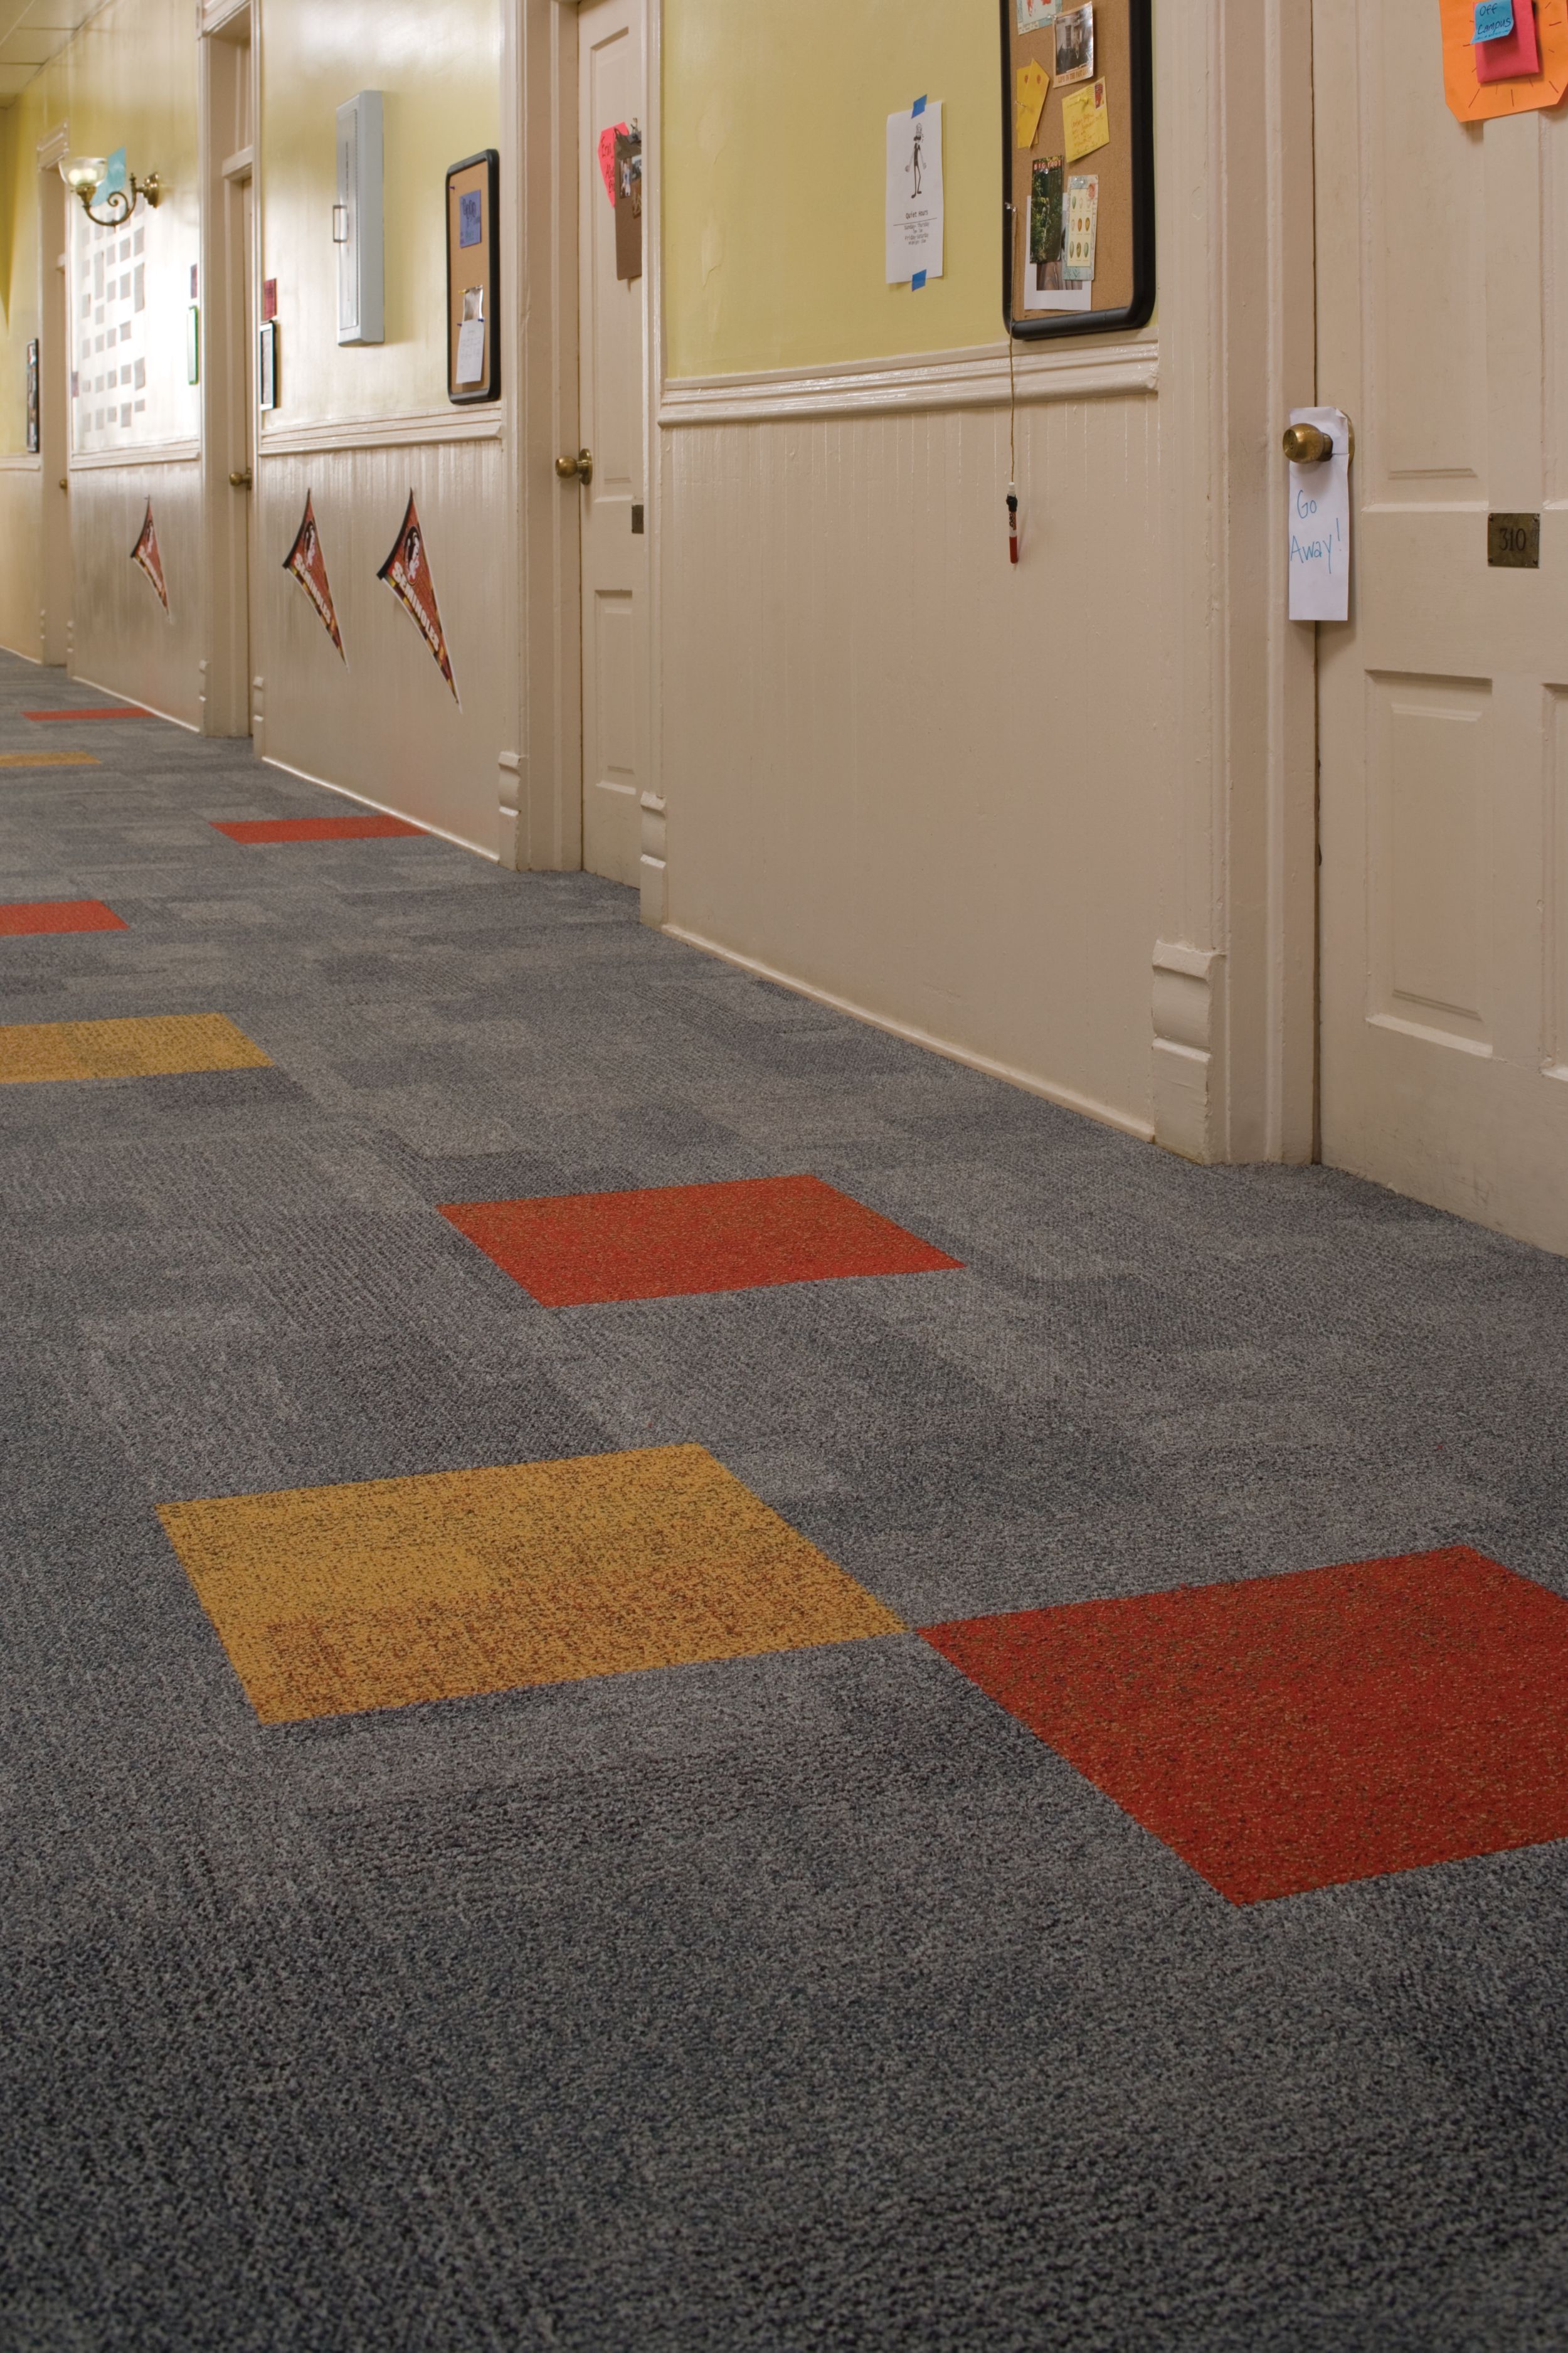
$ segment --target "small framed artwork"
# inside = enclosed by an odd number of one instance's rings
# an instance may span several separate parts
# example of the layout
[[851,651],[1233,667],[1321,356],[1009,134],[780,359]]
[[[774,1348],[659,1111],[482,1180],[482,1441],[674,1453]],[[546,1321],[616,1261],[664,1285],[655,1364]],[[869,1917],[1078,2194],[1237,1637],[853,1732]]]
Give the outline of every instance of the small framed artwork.
[[34,338],[26,345],[26,447],[28,453],[37,455],[40,448],[39,365],[39,342]]
[[200,382],[200,313],[198,304],[193,301],[187,308],[186,352],[187,383],[194,385]]
[[278,361],[278,330],[276,322],[266,322],[258,330],[258,403],[262,411],[273,411],[279,406]]
[[446,174],[447,233],[447,382],[448,399],[455,404],[494,401],[501,391],[499,339],[499,152],[489,149],[450,166]]

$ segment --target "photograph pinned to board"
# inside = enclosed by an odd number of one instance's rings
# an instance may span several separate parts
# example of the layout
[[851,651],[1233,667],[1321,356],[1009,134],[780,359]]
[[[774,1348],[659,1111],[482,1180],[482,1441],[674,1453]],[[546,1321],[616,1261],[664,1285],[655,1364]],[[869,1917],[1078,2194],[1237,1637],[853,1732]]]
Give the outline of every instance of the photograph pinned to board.
[[1062,156],[1036,159],[1032,170],[1027,245],[1026,299],[1030,307],[1037,307],[1035,298],[1049,290],[1059,290],[1063,283],[1061,271],[1065,218],[1065,164]]
[[1092,285],[1095,273],[1100,185],[1097,175],[1074,175],[1068,182],[1064,229],[1063,278],[1068,287]]
[[153,584],[166,615],[170,612],[168,593],[163,567],[152,503],[149,497],[141,533],[131,553],[131,560],[139,565]]
[[1016,0],[1016,28],[1020,35],[1047,29],[1057,23],[1062,0]]
[[458,327],[455,372],[457,385],[460,391],[482,385],[485,374],[486,338],[483,288],[476,285],[463,290],[461,320]]
[[909,284],[914,291],[943,274],[944,206],[942,164],[942,104],[921,95],[910,111],[887,117],[886,246],[886,280],[889,284]]
[[1032,59],[1017,72],[1016,87],[1015,124],[1016,143],[1021,149],[1032,149],[1037,137],[1040,120],[1050,85],[1050,75],[1037,60]]
[[460,709],[460,703],[447,646],[413,491],[393,549],[376,575],[392,591],[418,628]]
[[310,493],[308,489],[302,519],[296,537],[282,567],[299,583],[345,665],[346,659],[322,551]]
[[642,137],[639,126],[635,122],[616,131],[613,157],[616,278],[628,284],[639,280],[643,272],[643,162]]
[[1084,5],[1060,14],[1056,20],[1055,37],[1056,79],[1060,85],[1069,85],[1091,79],[1095,69],[1094,5]]
[[1070,164],[1109,144],[1111,137],[1106,80],[1100,79],[1090,87],[1075,90],[1063,100],[1063,121],[1066,160]]

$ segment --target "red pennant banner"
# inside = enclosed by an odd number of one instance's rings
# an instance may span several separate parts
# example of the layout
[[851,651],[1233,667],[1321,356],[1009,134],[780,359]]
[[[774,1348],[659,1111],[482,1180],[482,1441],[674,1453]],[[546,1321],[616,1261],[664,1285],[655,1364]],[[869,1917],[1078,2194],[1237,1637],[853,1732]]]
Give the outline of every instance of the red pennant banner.
[[460,706],[428,566],[423,533],[412,491],[395,545],[376,575],[388,586],[416,622]]
[[152,582],[165,612],[169,612],[169,598],[162,564],[152,505],[149,498],[141,533],[131,553],[131,560],[139,565]]
[[340,655],[347,662],[309,490],[300,526],[283,566],[303,589]]

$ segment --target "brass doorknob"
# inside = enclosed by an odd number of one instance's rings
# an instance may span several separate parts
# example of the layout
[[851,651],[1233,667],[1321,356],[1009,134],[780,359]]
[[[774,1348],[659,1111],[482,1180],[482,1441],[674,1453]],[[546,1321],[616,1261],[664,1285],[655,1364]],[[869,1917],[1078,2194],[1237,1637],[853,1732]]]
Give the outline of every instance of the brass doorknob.
[[594,461],[592,450],[584,447],[575,457],[569,455],[559,457],[555,462],[555,470],[558,477],[563,480],[576,480],[584,487],[592,483],[594,472]]
[[1297,424],[1287,428],[1283,438],[1284,453],[1293,465],[1321,464],[1334,454],[1334,445],[1332,436],[1311,425]]
[[231,487],[237,489],[248,489],[252,487],[253,476],[251,470],[245,469],[230,471],[228,479]]

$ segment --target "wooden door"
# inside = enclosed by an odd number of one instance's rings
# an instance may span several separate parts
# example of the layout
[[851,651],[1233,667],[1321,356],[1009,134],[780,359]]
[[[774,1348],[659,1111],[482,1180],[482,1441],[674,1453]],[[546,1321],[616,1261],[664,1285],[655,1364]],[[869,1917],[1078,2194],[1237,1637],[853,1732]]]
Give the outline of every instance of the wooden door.
[[[1536,112],[1463,126],[1446,106],[1436,0],[1314,0],[1320,400],[1346,409],[1356,427],[1352,620],[1320,628],[1321,1143],[1324,1160],[1498,1229],[1568,1252],[1568,122]],[[1541,569],[1489,566],[1489,513],[1541,516]]]
[[640,881],[641,795],[645,771],[647,540],[644,531],[644,313],[642,280],[616,277],[616,213],[600,168],[601,138],[618,124],[640,125],[643,110],[643,0],[584,0],[579,11],[579,344],[581,432],[593,461],[592,481],[563,490],[581,504],[584,791],[584,865],[591,871],[628,885]]

